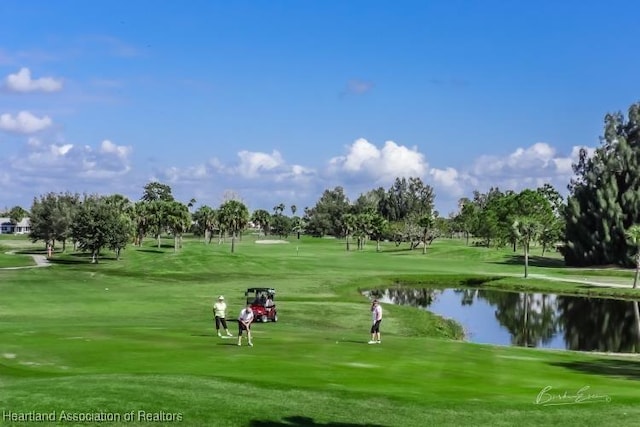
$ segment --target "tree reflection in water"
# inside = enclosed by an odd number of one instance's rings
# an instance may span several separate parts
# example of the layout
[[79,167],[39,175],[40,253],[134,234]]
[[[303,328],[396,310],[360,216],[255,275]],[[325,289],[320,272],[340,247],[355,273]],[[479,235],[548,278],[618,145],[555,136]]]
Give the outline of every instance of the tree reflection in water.
[[568,349],[577,350],[617,352],[639,352],[640,336],[638,306],[638,301],[588,298],[560,297],[558,307],[560,312],[559,317],[563,327],[565,340]]
[[371,291],[371,295],[380,298],[384,301],[426,309],[444,292],[453,292],[460,297],[460,303],[462,307],[473,305],[474,301],[480,301],[494,308],[494,319],[474,319],[473,322],[497,321],[510,335],[512,345],[532,347],[546,346],[558,333],[563,337],[566,349],[586,351],[627,352],[640,352],[640,310],[638,301],[592,298],[534,293],[523,293],[487,290],[469,289],[444,290],[440,289],[395,287],[388,289]]

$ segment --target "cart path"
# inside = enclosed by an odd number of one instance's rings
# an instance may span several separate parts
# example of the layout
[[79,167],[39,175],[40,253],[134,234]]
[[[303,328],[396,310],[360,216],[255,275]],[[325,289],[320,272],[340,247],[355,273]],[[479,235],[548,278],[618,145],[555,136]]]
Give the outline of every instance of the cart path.
[[[567,277],[550,276],[545,274],[529,273],[527,277],[531,278],[551,281],[571,283],[582,284],[599,287],[622,288],[632,289],[633,278],[606,277],[606,281],[595,280],[587,278]],[[514,277],[523,278],[523,274],[519,273],[476,272],[479,274],[484,274],[493,276]]]
[[[29,266],[13,267],[6,267],[0,268],[0,270],[13,270],[33,268],[46,267],[52,266],[46,257],[47,256],[36,254],[30,254],[34,261],[36,265]],[[15,255],[15,251],[8,251],[10,252],[5,252],[6,254]]]

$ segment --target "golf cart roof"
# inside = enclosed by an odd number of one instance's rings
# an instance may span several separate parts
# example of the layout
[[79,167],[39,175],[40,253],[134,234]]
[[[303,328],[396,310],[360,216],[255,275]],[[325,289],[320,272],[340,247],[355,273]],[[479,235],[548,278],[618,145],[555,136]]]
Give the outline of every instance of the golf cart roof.
[[271,294],[275,294],[275,289],[273,288],[248,288],[246,292],[246,294],[258,292],[267,292]]

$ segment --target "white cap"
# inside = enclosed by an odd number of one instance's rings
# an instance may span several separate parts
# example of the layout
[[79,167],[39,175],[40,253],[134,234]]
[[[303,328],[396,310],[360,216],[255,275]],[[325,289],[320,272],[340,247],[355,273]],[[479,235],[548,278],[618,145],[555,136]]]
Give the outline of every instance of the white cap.
[[224,298],[221,294],[221,296],[219,296],[218,300],[224,300]]

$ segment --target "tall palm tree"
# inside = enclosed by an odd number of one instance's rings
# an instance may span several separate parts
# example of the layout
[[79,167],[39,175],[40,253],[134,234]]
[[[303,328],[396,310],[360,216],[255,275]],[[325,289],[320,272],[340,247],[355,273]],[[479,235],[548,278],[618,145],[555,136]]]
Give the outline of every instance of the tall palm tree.
[[181,246],[181,239],[182,235],[189,227],[191,221],[191,217],[188,206],[178,201],[173,201],[169,202],[166,202],[166,208],[165,212],[166,216],[166,224],[168,229],[170,230],[174,237],[174,252],[177,252],[179,246]]
[[247,208],[243,203],[236,200],[229,200],[221,205],[219,211],[219,224],[232,233],[232,239],[231,252],[234,253],[235,249],[235,241],[237,233],[243,229],[249,221],[249,213]]
[[630,243],[635,247],[635,253],[634,257],[636,264],[636,269],[634,277],[633,288],[635,289],[637,286],[638,280],[640,273],[640,224],[631,225],[626,231],[625,234]]
[[342,220],[346,241],[346,250],[349,251],[350,249],[350,236],[356,227],[357,223],[357,219],[355,215],[350,213],[347,213],[342,216]]
[[131,215],[135,228],[134,245],[141,246],[144,237],[149,230],[149,214],[148,203],[140,201],[135,203],[132,210]]
[[388,224],[387,220],[378,213],[374,213],[372,218],[371,227],[371,232],[372,236],[376,239],[376,251],[380,253],[380,240]]
[[516,239],[523,247],[525,263],[524,268],[524,277],[528,278],[528,269],[529,251],[530,243],[538,236],[540,225],[533,217],[526,216],[515,219],[512,225],[512,231]]

